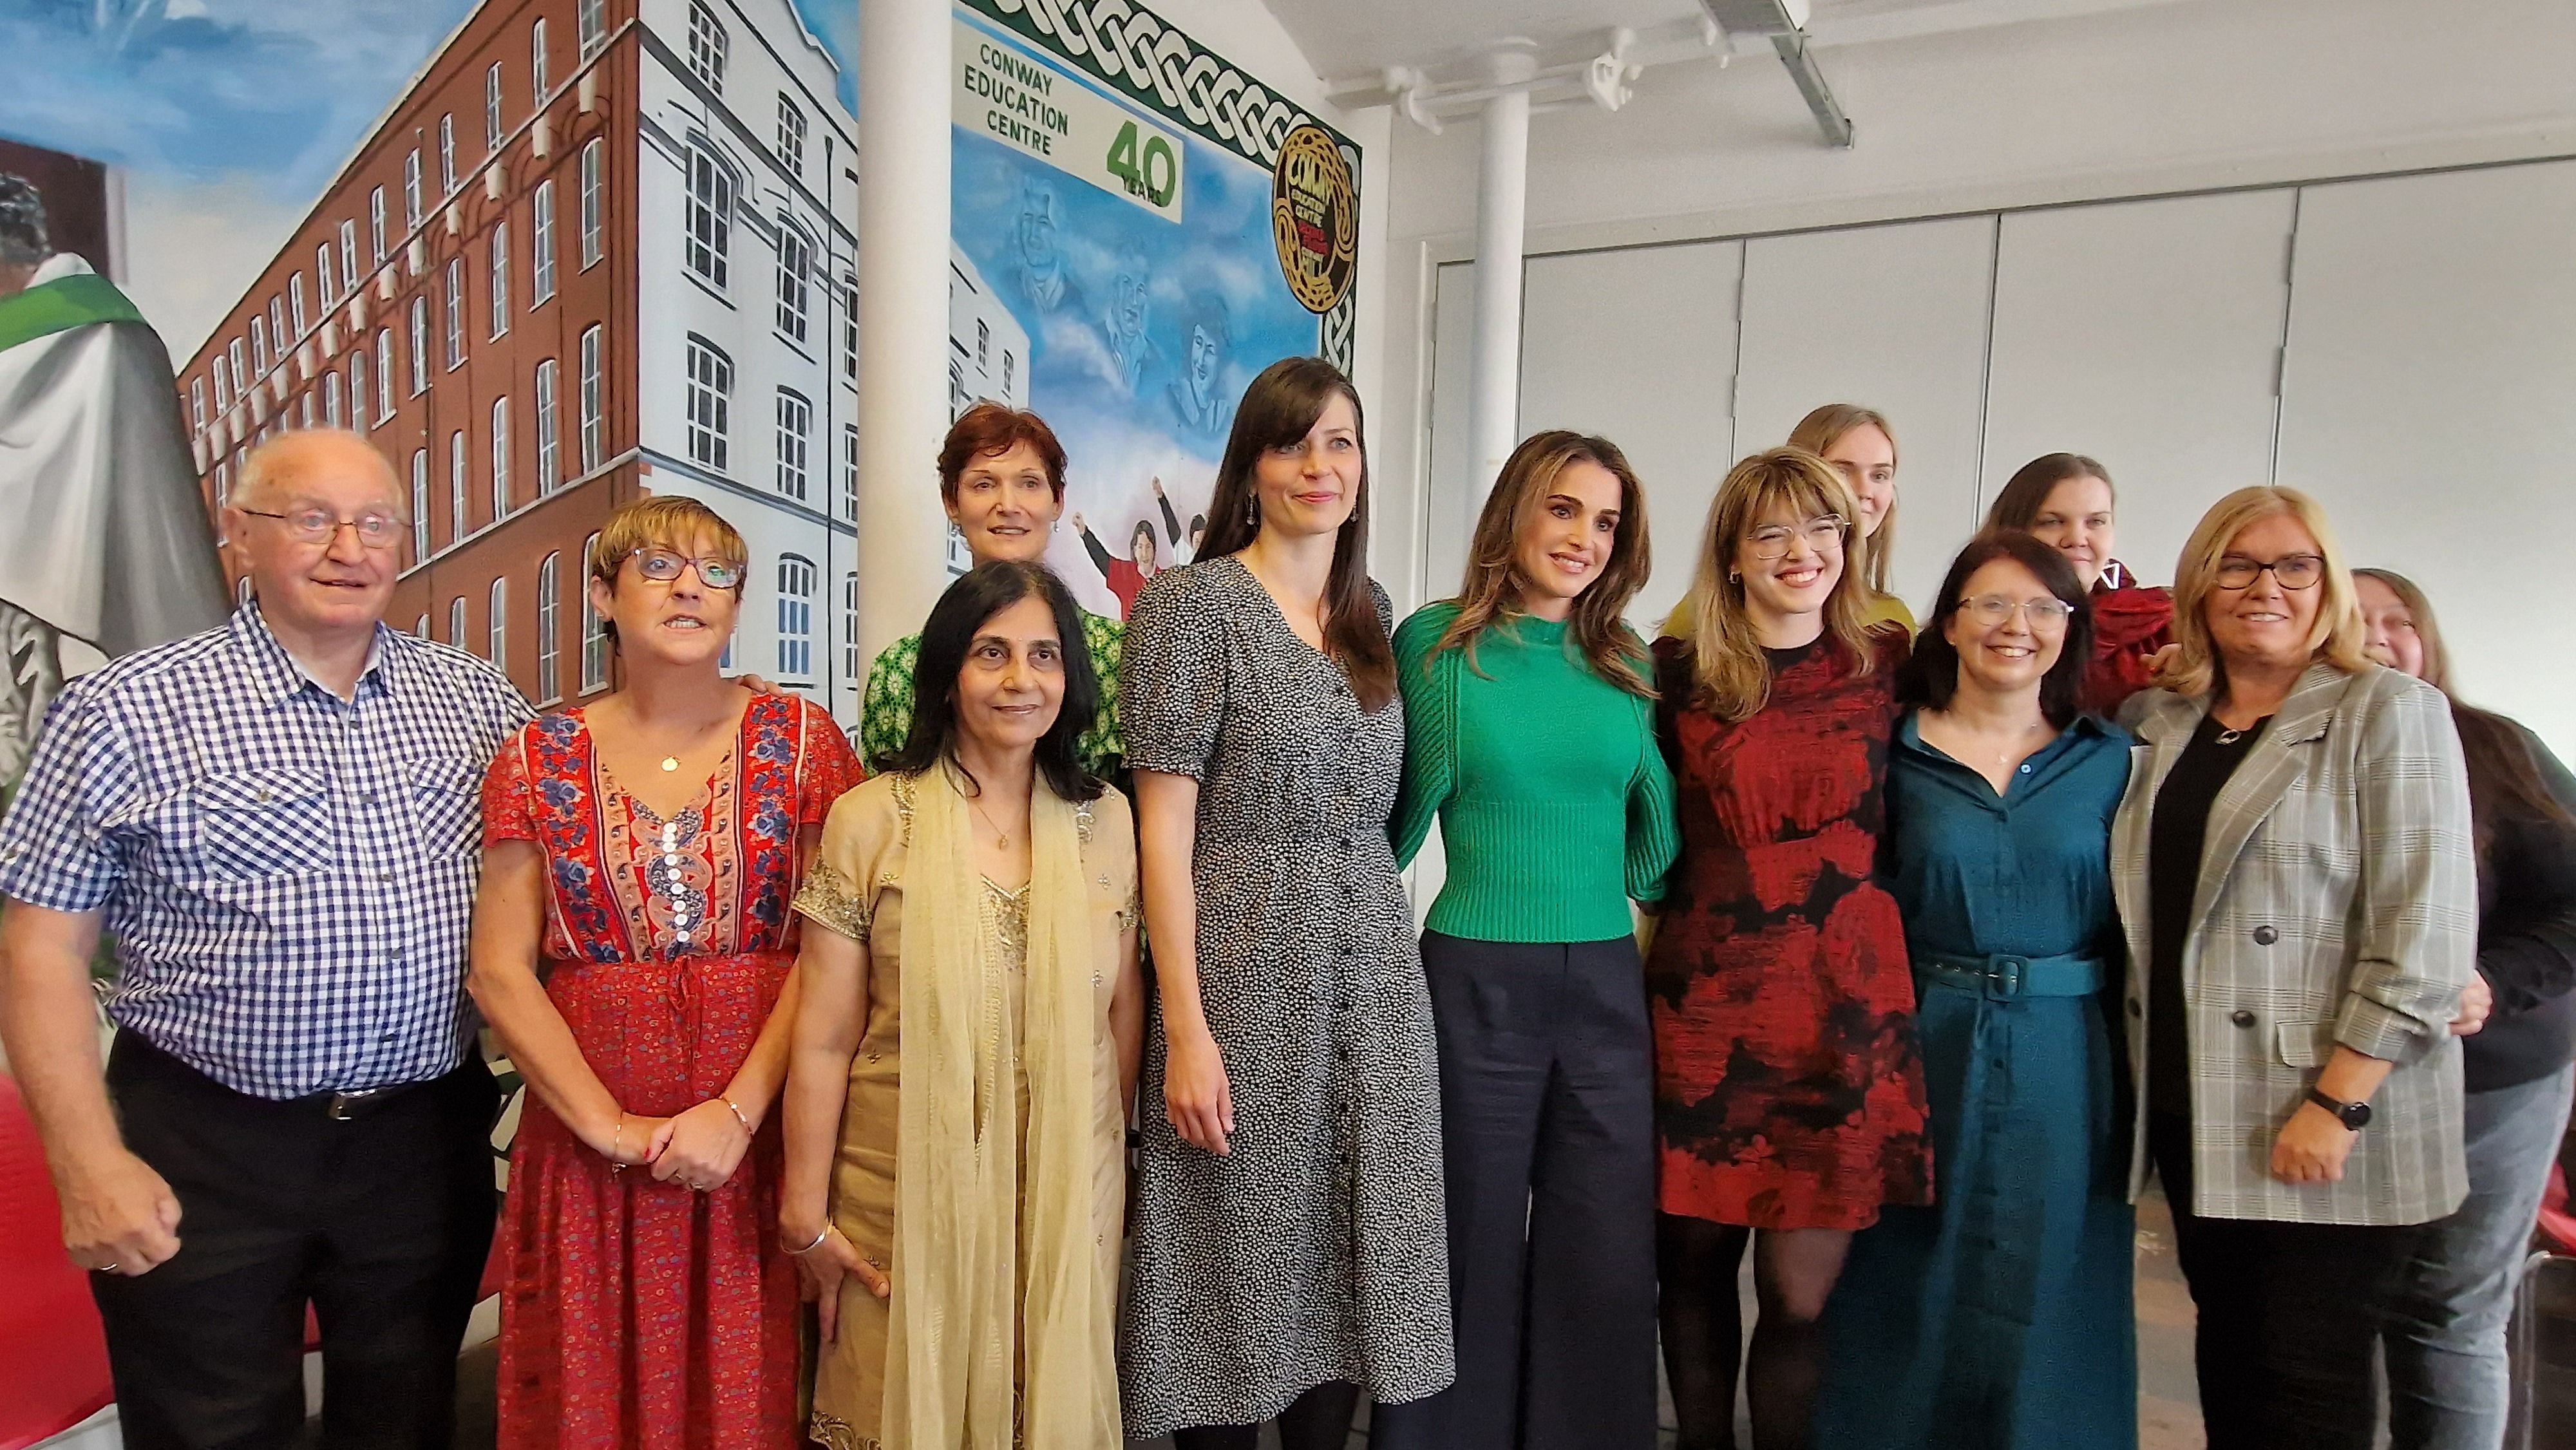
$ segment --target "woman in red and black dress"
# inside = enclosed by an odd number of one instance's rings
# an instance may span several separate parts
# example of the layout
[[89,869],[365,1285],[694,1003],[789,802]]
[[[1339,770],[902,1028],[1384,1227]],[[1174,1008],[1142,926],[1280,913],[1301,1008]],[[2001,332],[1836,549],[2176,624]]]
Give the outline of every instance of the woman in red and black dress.
[[1740,1330],[1736,1280],[1747,1242],[1753,1243],[1759,1313],[1746,1374],[1755,1450],[1803,1448],[1823,1351],[1816,1327],[1854,1231],[1872,1224],[1883,1205],[1928,1203],[1931,1179],[1924,1087],[1913,1032],[1914,991],[1899,908],[1873,877],[1903,633],[1867,627],[1868,593],[1844,566],[1855,503],[1835,469],[1806,451],[1783,447],[1745,459],[1728,475],[1712,505],[1690,597],[1692,641],[1658,640],[1659,734],[1678,783],[1682,852],[1645,968],[1657,1058],[1661,1328],[1682,1450],[1732,1450]]
[[2085,674],[2079,704],[2083,710],[2115,721],[2125,700],[2154,683],[2154,661],[2173,641],[2173,600],[2169,589],[2137,585],[2125,566],[2113,558],[2115,490],[2102,463],[2082,455],[2061,452],[2042,455],[2018,469],[1992,503],[1984,524],[1987,529],[2030,534],[2064,554],[2090,597],[2094,653]]
[[860,776],[855,758],[831,717],[794,694],[756,694],[718,677],[718,661],[738,610],[747,552],[740,534],[697,501],[665,494],[622,506],[596,536],[588,587],[624,663],[624,688],[581,708],[543,715],[502,746],[484,790],[486,848],[473,931],[468,987],[531,1089],[516,1139],[500,1233],[504,1268],[498,1400],[500,1450],[790,1446],[799,1434],[797,1272],[776,1241],[781,1145],[770,1111],[782,1083],[793,1012],[797,936],[788,910],[833,801]]

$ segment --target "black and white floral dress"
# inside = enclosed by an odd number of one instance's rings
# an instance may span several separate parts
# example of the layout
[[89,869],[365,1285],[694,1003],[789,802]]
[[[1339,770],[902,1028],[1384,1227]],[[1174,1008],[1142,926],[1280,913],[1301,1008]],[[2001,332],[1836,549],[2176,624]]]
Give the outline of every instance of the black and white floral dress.
[[[1259,581],[1232,555],[1165,572],[1147,588],[1129,622],[1122,673],[1129,764],[1200,781],[1194,861],[1200,980],[1206,1017],[1226,1063],[1237,1125],[1226,1156],[1182,1142],[1162,1111],[1165,1058],[1159,1001],[1146,1034],[1129,1284],[1120,1357],[1128,1435],[1148,1438],[1179,1427],[1254,1423],[1274,1416],[1305,1389],[1349,1380],[1390,1404],[1430,1395],[1454,1378],[1435,1050],[1426,982],[1387,834],[1404,744],[1400,701],[1365,715],[1340,668],[1297,637]],[[1372,584],[1382,629],[1392,620],[1387,598]]]

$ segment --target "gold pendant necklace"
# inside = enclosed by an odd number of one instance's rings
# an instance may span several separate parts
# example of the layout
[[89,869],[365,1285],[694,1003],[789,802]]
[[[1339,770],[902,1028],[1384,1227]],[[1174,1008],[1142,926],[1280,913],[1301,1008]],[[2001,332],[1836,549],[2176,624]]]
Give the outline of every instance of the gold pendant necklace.
[[979,816],[983,818],[988,827],[995,831],[997,839],[997,849],[1008,850],[1010,837],[992,818],[983,808],[978,798],[969,796],[969,802]]
[[676,772],[679,768],[680,761],[674,756],[665,756],[660,763],[660,769],[667,773]]

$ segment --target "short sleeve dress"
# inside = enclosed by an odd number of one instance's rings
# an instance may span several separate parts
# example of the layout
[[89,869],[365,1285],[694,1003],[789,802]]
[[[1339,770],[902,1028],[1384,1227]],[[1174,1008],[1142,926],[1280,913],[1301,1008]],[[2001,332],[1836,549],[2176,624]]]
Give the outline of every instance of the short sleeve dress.
[[[762,695],[745,707],[734,748],[687,808],[663,820],[602,769],[582,710],[545,715],[505,743],[489,770],[484,797],[486,844],[528,840],[544,851],[547,889],[540,963],[548,995],[598,1078],[628,1113],[667,1117],[720,1095],[749,1054],[796,959],[797,835],[821,823],[860,772],[842,733],[822,709],[792,695]],[[734,1176],[706,1194],[640,1171],[617,1172],[531,1094],[516,1137],[497,1250],[503,1269],[498,1432],[501,1447],[683,1447],[704,1444],[785,1444],[797,1427],[796,1271],[775,1240],[781,1129],[772,1114]]]
[[[1435,1048],[1428,991],[1387,832],[1404,748],[1401,702],[1364,714],[1341,668],[1296,636],[1264,587],[1235,556],[1162,572],[1141,597],[1127,632],[1124,721],[1130,766],[1200,782],[1193,866],[1203,1009],[1226,1063],[1238,1129],[1223,1157],[1182,1142],[1161,1109],[1165,1062],[1159,1000],[1145,1034],[1142,1126],[1120,1361],[1129,1435],[1144,1438],[1189,1426],[1250,1424],[1271,1418],[1305,1390],[1330,1381],[1355,1382],[1383,1403],[1416,1400],[1454,1378]],[[1392,612],[1373,584],[1382,629]]]

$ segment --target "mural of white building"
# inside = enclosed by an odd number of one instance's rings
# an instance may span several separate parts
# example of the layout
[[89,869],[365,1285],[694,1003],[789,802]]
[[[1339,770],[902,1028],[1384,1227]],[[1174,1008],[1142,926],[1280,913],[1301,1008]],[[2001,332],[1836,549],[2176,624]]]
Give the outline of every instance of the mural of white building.
[[[949,286],[949,324],[948,393],[952,421],[978,401],[991,400],[1015,409],[1027,408],[1029,339],[1007,306],[989,288],[970,259],[952,244]],[[947,566],[951,575],[961,575],[971,569],[971,557],[962,532],[952,525],[947,534]]]

